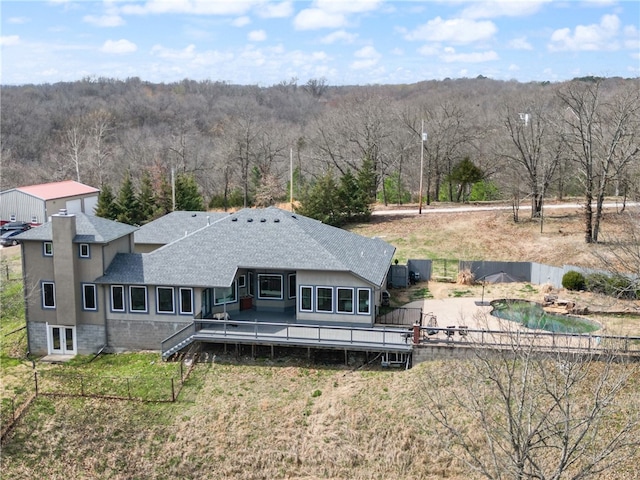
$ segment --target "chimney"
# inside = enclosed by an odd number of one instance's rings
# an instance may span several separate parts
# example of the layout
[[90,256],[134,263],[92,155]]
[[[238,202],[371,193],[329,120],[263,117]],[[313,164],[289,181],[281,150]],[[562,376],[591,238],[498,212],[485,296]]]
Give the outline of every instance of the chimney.
[[74,243],[76,232],[76,215],[68,214],[66,209],[61,209],[59,214],[52,215],[52,227],[54,279],[56,287],[56,309],[58,324],[65,325],[76,325],[76,313],[78,308],[79,285],[77,281],[77,247]]

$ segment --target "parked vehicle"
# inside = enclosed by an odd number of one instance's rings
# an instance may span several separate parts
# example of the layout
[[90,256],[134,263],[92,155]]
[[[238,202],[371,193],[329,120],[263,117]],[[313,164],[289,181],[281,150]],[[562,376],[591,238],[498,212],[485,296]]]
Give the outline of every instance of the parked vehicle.
[[25,230],[13,230],[3,233],[0,237],[0,245],[5,246],[10,246],[17,245],[21,242],[15,237]]
[[0,236],[10,231],[25,231],[31,228],[31,224],[24,222],[11,222],[3,224],[0,228]]

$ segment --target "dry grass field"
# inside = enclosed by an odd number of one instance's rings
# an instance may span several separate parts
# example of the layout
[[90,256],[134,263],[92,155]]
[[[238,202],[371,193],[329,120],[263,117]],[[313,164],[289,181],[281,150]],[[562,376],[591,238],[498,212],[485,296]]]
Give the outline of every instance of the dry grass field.
[[[450,360],[427,362],[409,370],[381,368],[379,362],[363,365],[354,359],[349,366],[326,362],[312,364],[298,358],[232,358],[220,356],[213,361],[196,365],[176,404],[161,404],[60,397],[39,397],[1,449],[2,480],[30,478],[131,479],[207,478],[216,479],[466,479],[484,478],[465,464],[460,451],[445,442],[442,432],[428,412],[433,405],[424,393],[425,385],[440,385],[454,393],[462,386],[455,372],[465,367],[464,361]],[[401,262],[408,258],[435,258],[505,260],[529,260],[554,264],[594,265],[593,247],[583,245],[582,220],[577,211],[548,213],[542,235],[538,223],[526,220],[514,225],[509,211],[376,217],[370,224],[354,226],[350,229],[367,236],[378,236],[395,245]],[[604,439],[627,412],[640,412],[639,375],[636,368],[622,392],[620,408],[601,431]],[[619,459],[614,468],[590,478],[623,480],[640,478],[637,468],[638,454]],[[432,295],[447,299],[456,285],[431,283],[427,286]],[[614,233],[619,226],[617,215],[608,214],[604,231]],[[464,412],[456,411],[473,433],[478,419]],[[481,450],[487,442],[479,433],[473,440]],[[581,404],[590,391],[586,385],[577,401]]]

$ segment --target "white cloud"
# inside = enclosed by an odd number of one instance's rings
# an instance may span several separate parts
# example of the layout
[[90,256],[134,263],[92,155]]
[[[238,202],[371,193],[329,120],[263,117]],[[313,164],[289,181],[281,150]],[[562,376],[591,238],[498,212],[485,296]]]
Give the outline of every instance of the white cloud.
[[264,4],[259,0],[237,0],[229,1],[195,0],[149,0],[143,4],[131,4],[125,5],[121,8],[121,12],[125,14],[134,14],[139,15],[181,13],[199,15],[242,15],[247,12],[254,6]]
[[511,40],[508,44],[509,48],[517,50],[533,50],[532,46],[528,41],[526,37],[518,37],[520,38],[515,38]]
[[351,69],[357,69],[370,68],[376,65],[381,58],[381,54],[372,46],[366,46],[354,52],[354,56],[359,59],[351,63]]
[[434,45],[424,45],[418,49],[418,53],[425,56],[432,56],[436,55],[440,52],[440,48],[438,46]]
[[231,25],[235,27],[242,27],[247,25],[251,23],[251,21],[250,17],[246,16],[241,16],[234,19],[231,23]]
[[347,24],[346,17],[340,13],[331,13],[315,8],[311,8],[309,9],[305,9],[299,12],[294,19],[294,26],[296,30],[309,30],[325,28],[339,28]]
[[479,52],[461,53],[456,53],[453,48],[449,47],[450,48],[445,48],[444,53],[439,56],[441,60],[447,63],[459,62],[468,63],[479,63],[498,60],[499,58],[498,54],[494,51]]
[[94,25],[100,27],[115,27],[120,26],[125,24],[124,20],[118,15],[112,14],[107,15],[99,16],[88,15],[83,17],[83,21]]
[[491,1],[476,2],[471,6],[464,9],[461,15],[462,17],[474,19],[481,18],[495,18],[503,16],[510,17],[528,16],[537,13],[543,5],[550,2],[552,0],[529,0],[525,1],[505,0],[495,0]]
[[604,15],[601,20],[600,24],[595,24],[584,26],[579,24],[572,33],[570,28],[558,29],[552,33],[548,47],[550,51],[600,51],[615,50],[619,48],[619,44],[615,39],[620,29],[620,19],[615,15]]
[[249,31],[248,38],[249,40],[255,42],[261,42],[266,40],[267,39],[267,35],[265,31],[263,30],[255,30],[250,32]]
[[294,11],[293,6],[291,1],[285,1],[280,3],[274,3],[270,2],[262,5],[257,8],[257,13],[260,17],[265,18],[286,18],[291,16]]
[[371,11],[378,9],[383,4],[383,0],[316,0],[313,5],[319,9],[329,12],[336,13],[359,13]]
[[478,22],[470,19],[456,19],[444,20],[440,17],[436,17],[435,19],[431,20],[404,36],[408,40],[417,40],[441,42],[448,42],[454,44],[466,44],[482,40],[490,39],[497,31],[495,24],[490,21],[482,21]]
[[135,52],[137,50],[137,46],[133,43],[125,39],[121,39],[116,41],[110,40],[106,41],[101,48],[101,52],[116,54],[123,54]]
[[12,24],[24,24],[29,22],[30,20],[29,18],[25,17],[11,17],[7,19],[7,23]]
[[167,59],[181,59],[181,60],[194,58],[195,54],[195,45],[191,44],[184,49],[180,50],[167,48],[160,45],[154,45],[151,50],[151,54],[160,58]]
[[349,33],[344,30],[338,30],[322,38],[320,42],[324,44],[332,44],[338,42],[346,43],[348,44],[352,43],[356,40],[358,36],[357,34]]
[[508,71],[519,71],[520,69],[520,67],[518,65],[514,64],[510,64],[508,67]]
[[0,36],[0,46],[8,46],[17,45],[21,42],[18,35],[11,35],[9,36]]

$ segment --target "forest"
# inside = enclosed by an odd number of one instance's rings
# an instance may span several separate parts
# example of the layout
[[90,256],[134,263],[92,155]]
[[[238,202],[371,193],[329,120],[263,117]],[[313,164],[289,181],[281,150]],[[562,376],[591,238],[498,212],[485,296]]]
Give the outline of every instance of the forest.
[[387,204],[504,200],[512,203],[516,222],[520,205],[525,201],[534,217],[541,215],[544,200],[579,196],[585,204],[585,242],[597,241],[602,202],[610,194],[636,200],[640,195],[640,79],[584,77],[560,83],[501,81],[482,77],[425,81],[408,85],[330,86],[324,77],[301,83],[295,78],[267,87],[220,82],[184,80],[176,83],[154,84],[138,79],[86,78],[77,82],[0,87],[2,151],[0,189],[66,179],[71,179],[116,193],[123,188],[152,195],[167,191],[167,185],[174,175],[198,190],[205,209],[271,205],[295,199],[306,213],[339,204],[348,209],[351,201],[340,201],[345,192],[358,192],[356,217],[367,209],[361,205],[376,201]]

